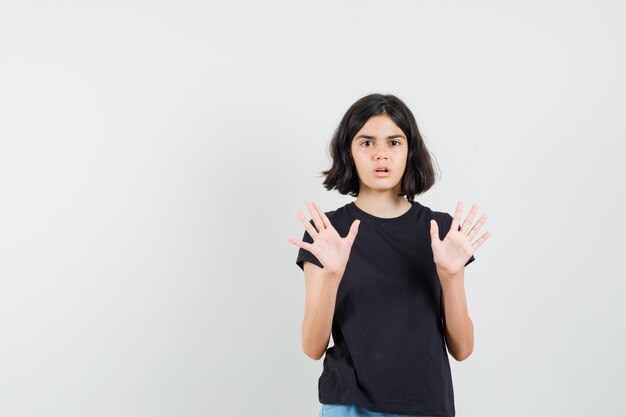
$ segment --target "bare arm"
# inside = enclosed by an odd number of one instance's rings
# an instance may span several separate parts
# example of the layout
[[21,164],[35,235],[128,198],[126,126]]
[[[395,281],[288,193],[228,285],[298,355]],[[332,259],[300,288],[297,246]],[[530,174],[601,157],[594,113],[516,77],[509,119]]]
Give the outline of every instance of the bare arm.
[[476,224],[472,226],[473,219],[478,209],[478,205],[474,204],[462,226],[459,227],[463,204],[459,201],[449,229],[443,241],[439,237],[439,229],[436,220],[431,220],[431,245],[438,275],[441,283],[446,343],[451,354],[457,361],[462,361],[472,354],[474,346],[474,327],[468,312],[464,283],[464,274],[465,266],[475,250],[483,244],[490,236],[490,232],[485,232],[477,241],[471,242],[487,219],[487,213],[483,214]]
[[453,278],[448,276],[443,272],[439,272],[440,279],[442,286],[442,301],[444,309],[444,317],[446,341],[450,354],[458,361],[462,361],[471,355],[474,345],[474,334],[473,323],[469,315],[468,310],[464,286],[464,269],[462,269],[459,275]]
[[305,311],[302,329],[302,348],[306,355],[316,360],[320,359],[326,350],[331,334],[337,291],[346,267],[351,249],[357,235],[360,220],[353,220],[347,235],[343,239],[337,232],[324,212],[314,203],[306,201],[315,227],[298,210],[298,217],[312,239],[313,244],[289,237],[288,241],[302,249],[307,250],[319,260],[323,268],[310,262],[303,262],[306,290]]
[[343,272],[335,274],[329,274],[322,268],[314,264],[305,261],[303,266],[305,278],[305,310],[302,328],[302,349],[306,355],[315,360],[319,360],[323,355],[327,349],[330,338],[331,332],[337,293]]

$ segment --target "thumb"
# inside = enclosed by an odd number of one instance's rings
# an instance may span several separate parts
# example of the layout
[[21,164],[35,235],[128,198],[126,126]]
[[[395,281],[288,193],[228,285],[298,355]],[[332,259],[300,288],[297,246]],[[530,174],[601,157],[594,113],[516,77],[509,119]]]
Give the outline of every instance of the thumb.
[[431,228],[430,226],[431,244],[439,241],[439,231],[437,222],[433,219],[431,219],[430,222]]
[[346,238],[349,244],[352,245],[355,239],[358,232],[358,228],[360,224],[360,220],[356,219],[352,224],[349,230],[349,232]]

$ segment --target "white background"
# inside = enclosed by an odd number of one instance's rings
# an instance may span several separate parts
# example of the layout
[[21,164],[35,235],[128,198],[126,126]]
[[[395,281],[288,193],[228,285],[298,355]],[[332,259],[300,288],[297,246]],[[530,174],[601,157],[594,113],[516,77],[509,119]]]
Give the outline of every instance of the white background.
[[304,310],[304,278],[295,262],[297,248],[286,240],[304,234],[295,212],[310,198],[328,212],[354,199],[324,190],[319,172],[329,167],[328,143],[345,110],[357,99],[372,92],[397,94],[412,110],[440,173],[436,186],[416,200],[434,209],[453,213],[456,202],[479,203],[492,236],[475,254],[477,260],[465,271],[468,306],[475,328],[475,352],[464,362],[451,361],[458,417],[523,416],[624,416],[625,332],[624,225],[626,66],[626,7],[620,1],[471,1],[332,1],[298,2],[117,1],[1,2],[0,13],[0,416],[317,416],[317,382],[323,362],[310,360],[301,350],[301,326]]

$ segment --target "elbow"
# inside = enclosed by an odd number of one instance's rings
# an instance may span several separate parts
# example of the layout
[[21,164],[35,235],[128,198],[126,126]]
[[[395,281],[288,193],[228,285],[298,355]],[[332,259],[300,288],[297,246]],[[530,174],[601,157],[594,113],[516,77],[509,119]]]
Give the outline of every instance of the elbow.
[[317,361],[317,360],[321,359],[325,352],[325,350],[320,351],[320,350],[315,348],[315,346],[311,343],[307,343],[303,338],[301,346],[303,353],[310,358]]
[[467,359],[473,352],[473,350],[472,349],[468,349],[468,350],[457,352],[453,355],[452,355],[455,360],[459,362],[461,362]]
[[320,360],[323,355],[323,352],[321,353],[303,347],[303,351],[305,355],[312,359],[316,361]]
[[303,333],[301,344],[302,350],[306,356],[316,361],[320,360],[324,355],[329,342],[330,334],[327,338],[325,344],[320,344],[319,341],[313,338],[308,335]]

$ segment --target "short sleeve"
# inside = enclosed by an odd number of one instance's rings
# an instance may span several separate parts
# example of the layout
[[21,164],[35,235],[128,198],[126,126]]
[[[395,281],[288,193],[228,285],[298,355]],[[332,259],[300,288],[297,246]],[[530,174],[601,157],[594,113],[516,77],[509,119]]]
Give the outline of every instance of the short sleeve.
[[[302,248],[299,248],[297,256],[296,263],[303,271],[304,269],[304,261],[307,261],[317,265],[321,268],[324,268],[321,262],[309,251]],[[302,241],[308,243],[313,243],[313,240],[309,233],[305,230]],[[313,220],[309,220],[311,224],[314,225]]]
[[[448,220],[447,230],[445,234],[449,231],[453,220],[453,217],[448,213],[446,213],[446,217]],[[467,266],[475,260],[475,258],[473,254],[466,263],[465,266]],[[459,226],[457,230],[460,230],[460,224]],[[443,239],[443,237],[440,238]]]

